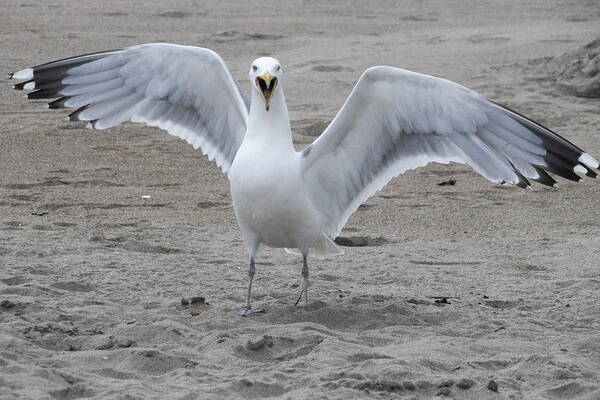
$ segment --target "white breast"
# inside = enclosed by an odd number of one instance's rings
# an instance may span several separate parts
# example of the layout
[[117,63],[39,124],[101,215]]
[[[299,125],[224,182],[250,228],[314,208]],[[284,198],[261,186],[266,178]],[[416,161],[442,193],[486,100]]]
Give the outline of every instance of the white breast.
[[281,247],[294,248],[303,246],[308,247],[320,236],[320,224],[313,205],[305,194],[301,173],[299,156],[294,152],[284,151],[271,143],[259,140],[246,140],[240,147],[230,171],[230,181],[233,204],[237,219],[243,234],[248,240],[248,235],[259,236],[260,242],[270,247]]

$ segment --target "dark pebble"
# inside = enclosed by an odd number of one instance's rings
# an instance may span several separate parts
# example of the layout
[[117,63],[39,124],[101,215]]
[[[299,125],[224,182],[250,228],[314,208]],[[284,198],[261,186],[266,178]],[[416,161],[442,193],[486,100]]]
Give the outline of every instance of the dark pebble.
[[456,180],[454,179],[449,179],[449,180],[438,183],[436,184],[439,186],[445,186],[449,185],[452,186],[456,184]]
[[3,308],[8,309],[15,307],[16,304],[12,302],[9,300],[2,300],[4,301],[0,302],[0,306]]
[[457,387],[461,389],[466,390],[472,387],[475,383],[473,380],[467,378],[463,378],[457,383]]
[[448,379],[448,380],[443,381],[437,386],[440,387],[450,387],[454,385],[454,381],[452,379]]
[[487,387],[488,389],[494,392],[498,392],[498,386],[496,382],[493,379],[488,382]]
[[443,298],[439,298],[434,301],[436,305],[437,304],[440,305],[451,304],[446,297],[441,297]]
[[195,297],[192,297],[190,303],[191,301],[191,304],[201,303],[204,304],[205,302],[205,297],[199,296]]

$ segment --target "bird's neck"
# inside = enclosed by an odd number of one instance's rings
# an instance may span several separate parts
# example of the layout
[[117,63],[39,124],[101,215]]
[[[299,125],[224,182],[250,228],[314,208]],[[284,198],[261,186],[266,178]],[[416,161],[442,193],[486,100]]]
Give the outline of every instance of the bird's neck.
[[247,139],[265,140],[269,141],[273,146],[280,145],[285,146],[293,151],[293,147],[289,117],[286,103],[282,88],[280,86],[271,99],[269,111],[266,110],[265,101],[259,92],[254,87],[252,93],[252,97],[248,121],[247,135],[252,136]]

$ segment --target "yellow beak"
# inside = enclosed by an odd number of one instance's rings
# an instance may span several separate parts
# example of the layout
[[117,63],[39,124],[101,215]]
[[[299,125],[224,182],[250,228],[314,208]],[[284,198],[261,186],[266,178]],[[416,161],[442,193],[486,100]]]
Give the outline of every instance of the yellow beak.
[[261,94],[265,100],[266,110],[268,112],[270,108],[270,100],[274,90],[275,90],[276,80],[273,87],[270,86],[272,82],[275,78],[267,71],[264,75],[257,79],[264,81],[265,87],[260,89]]
[[272,77],[269,72],[267,72],[260,78],[264,80],[268,88],[268,86],[269,86],[272,79],[273,79],[273,75]]

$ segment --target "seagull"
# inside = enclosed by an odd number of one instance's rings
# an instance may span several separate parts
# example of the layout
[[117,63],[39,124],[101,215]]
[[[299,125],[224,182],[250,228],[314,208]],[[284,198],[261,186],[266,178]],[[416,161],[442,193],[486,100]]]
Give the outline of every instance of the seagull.
[[248,285],[245,306],[234,311],[243,316],[265,311],[251,306],[251,293],[255,270],[255,258],[260,245],[277,248],[302,256],[302,269],[304,306],[292,307],[292,311],[307,311],[309,303],[309,257],[321,258],[344,254],[334,241],[352,213],[393,178],[405,172],[432,163],[460,163],[468,165],[484,177],[497,184],[530,188],[530,180],[549,186],[557,185],[548,172],[573,181],[582,181],[580,174],[596,178],[599,162],[563,137],[522,115],[454,82],[389,66],[370,67],[363,73],[339,112],[318,139],[298,153],[293,146],[289,116],[283,89],[284,75],[280,62],[270,56],[253,60],[249,70],[251,101],[249,106],[224,60],[211,49],[162,43],[153,43],[68,58],[24,69],[8,76],[23,81],[13,86],[16,90],[33,90],[25,96],[29,99],[56,99],[47,104],[50,109],[75,108],[68,118],[74,121],[87,121],[90,129],[106,129],[130,121],[158,127],[200,149],[228,175],[234,211],[249,254]]

